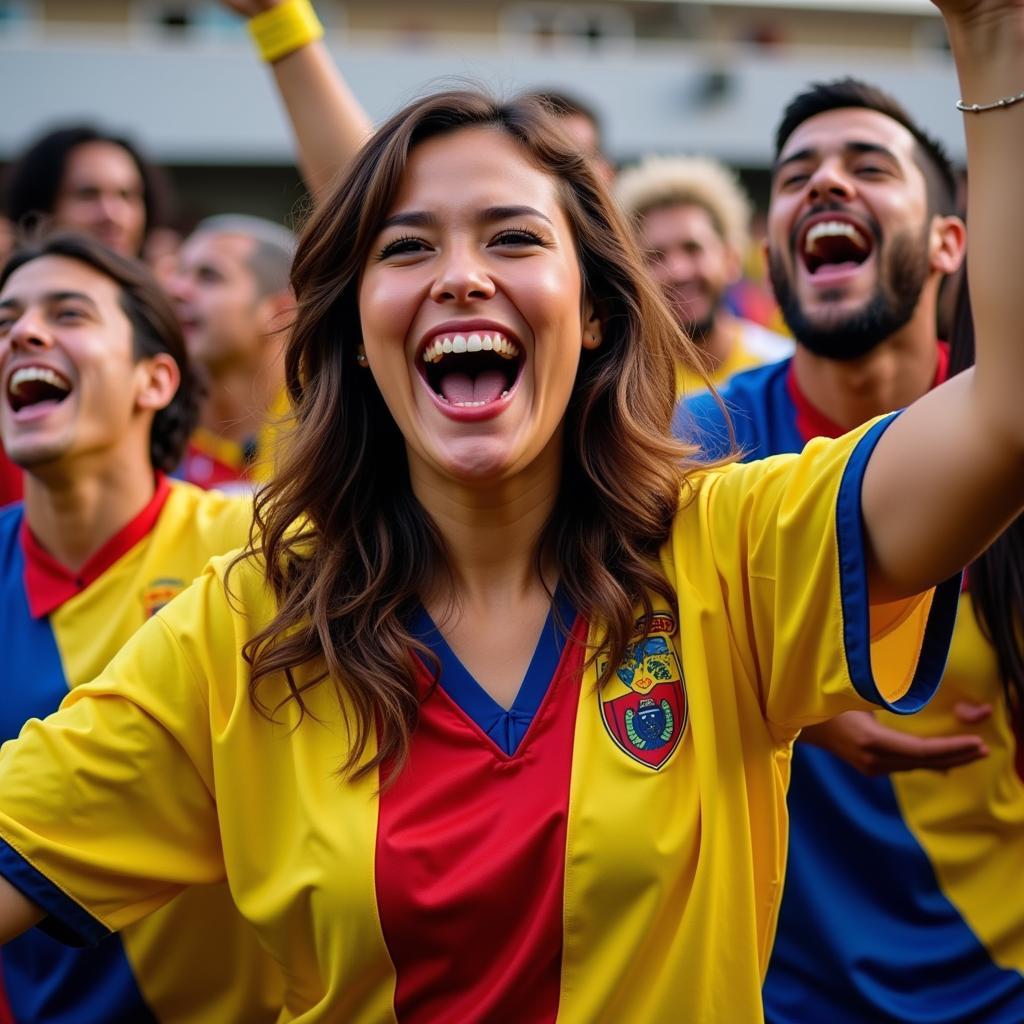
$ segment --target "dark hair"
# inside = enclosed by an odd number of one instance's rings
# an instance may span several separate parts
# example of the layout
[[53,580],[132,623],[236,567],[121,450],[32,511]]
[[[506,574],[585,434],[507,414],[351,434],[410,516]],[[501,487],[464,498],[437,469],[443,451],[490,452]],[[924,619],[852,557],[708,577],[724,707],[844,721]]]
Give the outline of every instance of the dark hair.
[[161,353],[168,353],[177,364],[181,378],[177,392],[169,404],[154,415],[150,437],[150,458],[154,468],[168,473],[176,468],[197,422],[202,389],[189,360],[181,327],[170,301],[156,279],[144,264],[113,252],[91,238],[79,233],[63,232],[18,245],[0,272],[0,289],[4,286],[12,274],[22,266],[45,256],[60,256],[79,261],[111,279],[119,286],[121,306],[132,326],[134,355],[139,360]]
[[775,136],[775,157],[777,161],[786,142],[799,125],[819,114],[838,109],[856,108],[876,111],[894,120],[910,132],[917,144],[918,162],[926,181],[930,212],[935,215],[953,215],[957,209],[957,179],[951,162],[942,144],[922,129],[899,102],[883,90],[851,77],[828,82],[813,84],[809,89],[797,95],[786,107]]
[[556,118],[575,116],[583,117],[593,126],[599,149],[602,145],[603,133],[602,120],[594,107],[575,95],[555,90],[535,90],[521,94],[520,100],[539,103]]
[[[1024,717],[1024,517],[1018,517],[967,570],[967,585],[982,633],[995,650],[1005,695],[1011,712],[1018,721]],[[950,351],[950,375],[956,374],[973,365],[975,358],[975,335],[966,273],[962,279],[954,317]]]
[[[353,742],[341,768],[362,774],[383,763],[397,771],[404,762],[418,710],[415,653],[428,654],[411,636],[407,622],[429,584],[446,581],[448,566],[441,535],[411,490],[404,440],[372,379],[355,364],[361,338],[357,288],[370,248],[398,193],[411,151],[425,140],[468,128],[491,128],[516,141],[525,157],[554,180],[575,239],[584,291],[593,300],[603,323],[602,345],[583,354],[564,424],[563,485],[535,555],[559,566],[561,585],[579,612],[604,628],[601,647],[609,655],[601,680],[613,673],[635,631],[636,609],[649,621],[654,598],[671,602],[675,597],[658,561],[658,551],[668,536],[694,447],[674,440],[669,430],[675,404],[674,369],[679,362],[699,368],[697,357],[646,272],[630,230],[603,183],[538,102],[519,99],[505,104],[475,92],[447,92],[414,102],[385,123],[362,149],[333,195],[318,207],[299,241],[292,280],[299,308],[286,356],[286,384],[296,409],[296,426],[273,479],[257,496],[251,548],[261,548],[267,582],[277,601],[276,617],[242,649],[251,666],[250,695],[255,707],[270,717],[276,709],[261,702],[261,684],[277,675],[304,715],[303,693],[329,678],[354,716]],[[376,755],[362,763],[369,737],[377,735]],[[296,669],[310,663],[309,682],[296,683]]]
[[51,131],[36,140],[5,172],[3,190],[3,210],[8,219],[17,226],[30,226],[31,218],[48,217],[53,213],[70,154],[80,145],[96,142],[110,143],[123,149],[135,163],[142,181],[146,231],[165,224],[169,213],[170,197],[169,185],[161,172],[145,160],[135,146],[126,138],[111,134],[91,125],[83,124],[62,127]]

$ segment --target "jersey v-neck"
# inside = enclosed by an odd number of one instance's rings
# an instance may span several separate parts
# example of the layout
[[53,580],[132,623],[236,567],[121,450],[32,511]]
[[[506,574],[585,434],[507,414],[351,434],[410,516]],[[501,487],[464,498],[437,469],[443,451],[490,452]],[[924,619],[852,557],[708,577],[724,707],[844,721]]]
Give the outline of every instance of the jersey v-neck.
[[514,701],[509,709],[502,707],[471,674],[448,644],[424,607],[419,607],[410,624],[410,632],[430,649],[437,658],[440,666],[439,684],[446,694],[471,721],[508,756],[513,756],[529,728],[544,699],[562,656],[567,634],[572,628],[576,618],[576,611],[563,588],[558,587],[553,605],[547,616],[532,657]]
[[145,507],[128,523],[100,547],[76,573],[57,560],[40,544],[23,517],[20,532],[20,540],[24,555],[24,580],[31,616],[41,618],[51,613],[91,584],[152,531],[170,494],[170,485],[163,473],[157,473],[154,494]]

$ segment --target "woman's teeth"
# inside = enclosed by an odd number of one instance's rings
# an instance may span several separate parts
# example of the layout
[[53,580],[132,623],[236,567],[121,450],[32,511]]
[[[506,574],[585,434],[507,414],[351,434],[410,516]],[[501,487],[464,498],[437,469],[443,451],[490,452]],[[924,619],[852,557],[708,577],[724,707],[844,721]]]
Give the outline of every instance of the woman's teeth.
[[423,355],[424,361],[431,364],[440,362],[445,355],[471,353],[485,351],[494,352],[506,359],[511,360],[518,358],[519,346],[499,333],[487,333],[457,334],[438,337],[425,348]]

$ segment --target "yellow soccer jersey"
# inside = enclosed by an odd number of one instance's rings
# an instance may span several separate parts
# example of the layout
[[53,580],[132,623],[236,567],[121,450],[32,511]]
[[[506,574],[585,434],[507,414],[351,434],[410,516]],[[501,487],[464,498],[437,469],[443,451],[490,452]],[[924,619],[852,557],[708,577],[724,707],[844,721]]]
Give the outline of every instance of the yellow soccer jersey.
[[[258,563],[239,565],[224,582],[228,560],[218,559],[201,579],[144,627],[97,681],[74,690],[56,716],[29,725],[0,755],[0,870],[47,910],[50,923],[87,940],[130,925],[188,886],[227,878],[239,907],[287,974],[283,1021],[370,1023],[468,1019],[442,1011],[438,988],[458,997],[455,958],[437,979],[421,970],[437,944],[472,952],[488,942],[492,909],[518,938],[501,967],[509,996],[494,1011],[511,1019],[553,971],[555,996],[534,1019],[571,1023],[690,1020],[707,1024],[747,1024],[761,1019],[760,988],[773,935],[785,863],[787,758],[801,726],[871,701],[908,713],[930,697],[944,664],[960,581],[896,605],[869,609],[860,519],[860,484],[870,451],[887,420],[836,441],[811,442],[802,455],[704,471],[692,477],[661,560],[676,592],[603,689],[596,688],[596,665],[581,674],[544,668],[553,680],[522,739],[504,754],[459,707],[458,688],[443,675],[423,701],[407,774],[381,793],[376,775],[354,783],[337,778],[347,738],[334,690],[322,685],[304,695],[310,713],[300,725],[290,704],[271,722],[251,708],[242,646],[274,613]],[[564,807],[548,807],[537,785],[507,788],[507,779],[539,758],[549,790],[564,790]],[[548,945],[534,918],[554,890],[556,943]],[[446,829],[470,836],[456,865],[437,853]],[[544,857],[507,823],[538,823]],[[528,863],[515,885],[490,865],[517,859]],[[260,697],[272,708],[286,692],[283,680],[269,680]],[[295,673],[298,686],[318,672],[312,665]],[[503,799],[487,801],[479,795],[502,786]],[[467,834],[480,815],[487,827]]]
[[[160,479],[153,500],[74,574],[43,551],[28,529],[20,504],[0,511],[0,644],[7,668],[4,706],[0,712],[0,735],[15,737],[25,721],[54,711],[69,690],[94,678],[138,628],[193,581],[211,555],[233,549],[246,540],[252,503]],[[282,987],[279,972],[233,904],[226,885],[219,883],[192,889],[93,949],[69,949],[35,929],[0,951],[3,981],[0,1010],[5,1000],[19,1024],[55,1022],[161,1021],[188,1024],[273,1021],[279,1011]],[[174,792],[175,778],[171,774],[154,781],[153,799]],[[159,689],[162,679],[157,671],[147,671],[147,685]],[[111,776],[106,799],[116,799],[117,779]]]

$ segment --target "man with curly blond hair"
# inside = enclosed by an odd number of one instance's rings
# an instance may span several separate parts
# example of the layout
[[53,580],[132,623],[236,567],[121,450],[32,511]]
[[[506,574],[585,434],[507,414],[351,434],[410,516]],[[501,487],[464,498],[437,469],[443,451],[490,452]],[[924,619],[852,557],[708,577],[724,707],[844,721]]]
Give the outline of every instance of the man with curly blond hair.
[[[617,186],[618,201],[636,225],[637,236],[653,277],[658,281],[681,326],[700,345],[707,358],[708,373],[713,382],[720,385],[739,370],[786,357],[793,347],[786,338],[728,312],[724,304],[728,288],[740,278],[744,251],[749,247],[750,202],[733,173],[721,164],[706,157],[651,157],[622,173]],[[704,383],[694,375],[680,371],[678,385],[681,393],[703,389]]]

